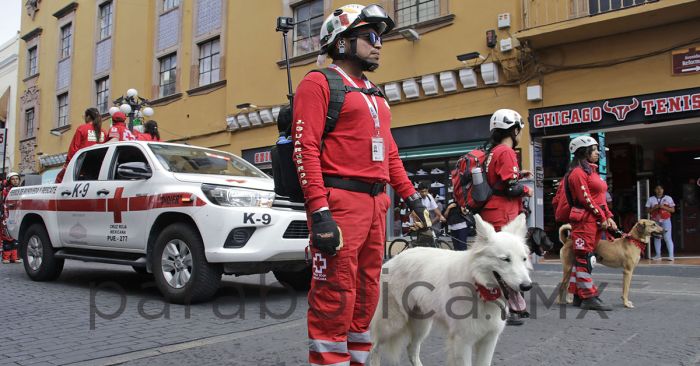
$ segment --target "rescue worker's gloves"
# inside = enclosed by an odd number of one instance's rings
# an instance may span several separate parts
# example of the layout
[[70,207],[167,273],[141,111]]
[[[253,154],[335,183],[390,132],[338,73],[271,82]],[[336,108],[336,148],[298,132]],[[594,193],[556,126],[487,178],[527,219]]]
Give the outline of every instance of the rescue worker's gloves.
[[314,247],[321,252],[328,255],[334,256],[339,249],[342,248],[343,243],[341,230],[333,219],[330,210],[323,210],[312,214],[311,240]]
[[425,206],[423,205],[420,194],[417,192],[412,195],[408,197],[406,201],[408,206],[415,214],[418,218],[420,222],[421,229],[426,229],[432,226],[429,213]]

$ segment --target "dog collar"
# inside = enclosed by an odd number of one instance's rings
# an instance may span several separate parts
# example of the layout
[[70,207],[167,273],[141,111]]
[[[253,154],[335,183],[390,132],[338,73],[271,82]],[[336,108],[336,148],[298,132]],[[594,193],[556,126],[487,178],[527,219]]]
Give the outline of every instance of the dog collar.
[[627,239],[633,243],[633,244],[639,248],[642,253],[644,253],[645,252],[646,244],[640,240],[633,237],[629,234],[624,234],[623,237]]
[[492,288],[488,288],[482,285],[477,283],[476,286],[478,292],[483,301],[495,301],[499,299],[501,297],[502,293],[500,288],[496,287]]

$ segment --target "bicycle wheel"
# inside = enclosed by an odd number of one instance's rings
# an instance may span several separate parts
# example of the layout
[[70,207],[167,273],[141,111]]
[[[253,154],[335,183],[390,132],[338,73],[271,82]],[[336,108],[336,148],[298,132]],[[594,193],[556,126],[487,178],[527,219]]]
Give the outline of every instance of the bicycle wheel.
[[452,250],[453,250],[453,248],[451,244],[444,240],[439,239],[438,241],[437,239],[436,247],[441,249]]
[[390,244],[388,248],[389,248],[385,259],[389,259],[396,255],[397,255],[410,247],[410,245],[408,241],[404,239],[394,239]]

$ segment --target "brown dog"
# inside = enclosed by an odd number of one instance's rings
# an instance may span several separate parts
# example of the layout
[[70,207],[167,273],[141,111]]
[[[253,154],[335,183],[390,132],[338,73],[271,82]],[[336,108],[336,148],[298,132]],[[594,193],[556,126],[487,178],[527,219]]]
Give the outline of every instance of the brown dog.
[[[644,246],[649,244],[650,237],[654,235],[663,235],[664,229],[652,220],[640,219],[628,234],[612,241],[604,240],[599,241],[596,251],[597,262],[612,268],[623,268],[623,281],[622,298],[624,306],[628,308],[634,308],[633,304],[629,299],[629,291],[633,272],[639,261]],[[564,244],[560,252],[560,257],[563,267],[563,278],[559,290],[558,304],[571,303],[574,295],[567,294],[567,290],[574,260],[574,253],[571,240],[566,236],[566,231],[571,229],[571,225],[567,224],[559,228],[559,239]]]

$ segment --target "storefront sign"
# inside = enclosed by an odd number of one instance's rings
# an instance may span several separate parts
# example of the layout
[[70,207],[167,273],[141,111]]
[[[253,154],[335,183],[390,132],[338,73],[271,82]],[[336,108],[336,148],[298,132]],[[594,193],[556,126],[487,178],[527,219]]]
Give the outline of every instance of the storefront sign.
[[675,91],[635,96],[538,109],[530,109],[529,114],[532,135],[568,133],[625,125],[643,123],[649,123],[700,116],[700,88],[695,88]]
[[683,75],[696,73],[700,72],[700,49],[694,47],[686,49],[674,51],[672,53],[672,75]]
[[271,152],[269,151],[264,151],[262,152],[258,152],[254,154],[254,159],[253,163],[257,165],[259,164],[270,163],[271,161]]

